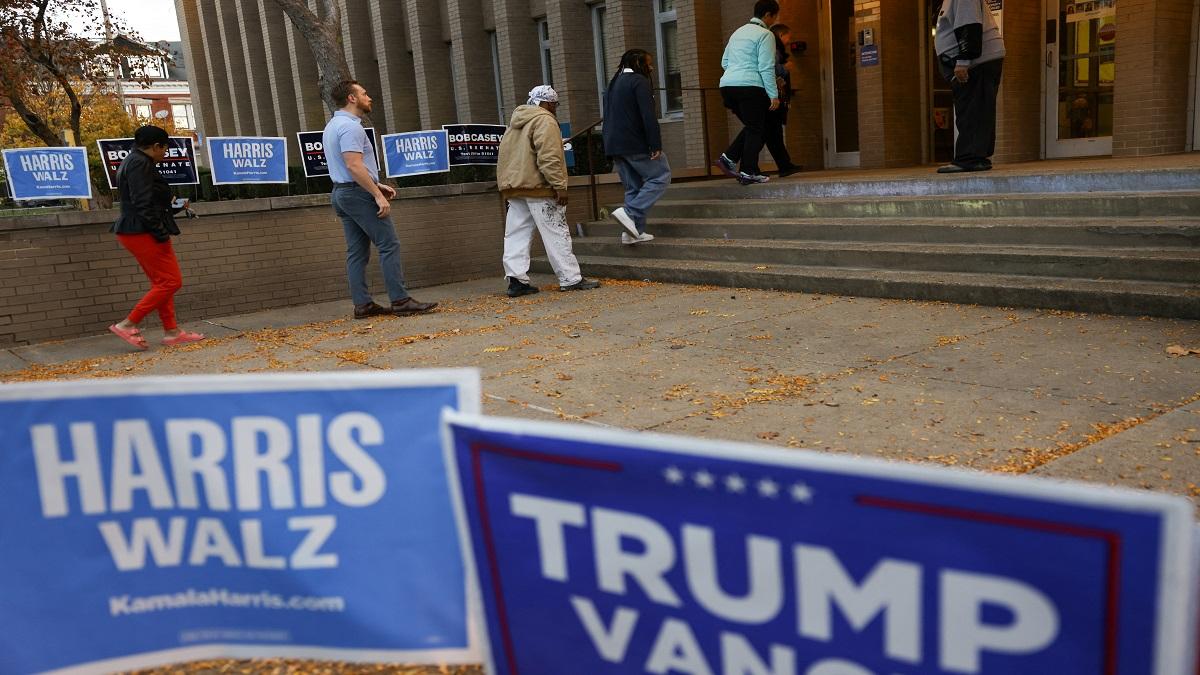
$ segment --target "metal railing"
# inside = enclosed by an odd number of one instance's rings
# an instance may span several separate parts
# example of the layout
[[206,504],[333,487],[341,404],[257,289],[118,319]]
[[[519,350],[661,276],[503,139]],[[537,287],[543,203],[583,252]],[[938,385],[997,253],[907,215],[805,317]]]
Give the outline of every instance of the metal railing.
[[[579,139],[584,139],[587,150],[587,166],[590,202],[593,220],[599,220],[600,216],[598,198],[598,183],[594,153],[593,135],[604,122],[603,117],[572,136],[566,141],[575,147]],[[704,158],[705,179],[712,177],[711,148],[709,129],[709,120],[707,98],[708,92],[719,91],[719,87],[681,87],[673,91],[686,92],[700,92],[700,112]],[[657,92],[664,93],[669,90],[660,87],[653,90]]]

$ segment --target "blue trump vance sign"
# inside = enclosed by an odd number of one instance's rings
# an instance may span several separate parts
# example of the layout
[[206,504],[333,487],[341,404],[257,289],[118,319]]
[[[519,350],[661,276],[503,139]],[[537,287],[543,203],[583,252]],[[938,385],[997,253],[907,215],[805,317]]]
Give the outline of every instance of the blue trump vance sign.
[[1191,506],[1180,498],[785,451],[779,449],[446,413],[445,445],[466,549],[484,609],[491,674],[536,675],[634,673],[709,675],[1183,675],[1193,668],[1196,581]]

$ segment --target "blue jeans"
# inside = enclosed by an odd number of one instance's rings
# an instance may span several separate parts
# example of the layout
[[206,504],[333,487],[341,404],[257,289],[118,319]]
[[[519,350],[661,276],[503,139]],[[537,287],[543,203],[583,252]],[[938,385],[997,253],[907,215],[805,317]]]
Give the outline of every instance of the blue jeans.
[[648,154],[614,156],[614,165],[626,190],[624,205],[625,211],[635,223],[639,233],[645,233],[647,213],[663,195],[671,183],[671,171],[665,153],[656,160],[651,160]]
[[370,247],[373,243],[378,250],[384,278],[390,298],[393,302],[409,297],[404,283],[399,244],[395,229],[390,219],[377,217],[378,208],[373,197],[364,189],[356,185],[347,187],[335,186],[332,196],[332,204],[336,214],[342,220],[347,247],[347,274],[351,296],[356,306],[367,305],[373,301],[366,281],[366,266],[370,259]]

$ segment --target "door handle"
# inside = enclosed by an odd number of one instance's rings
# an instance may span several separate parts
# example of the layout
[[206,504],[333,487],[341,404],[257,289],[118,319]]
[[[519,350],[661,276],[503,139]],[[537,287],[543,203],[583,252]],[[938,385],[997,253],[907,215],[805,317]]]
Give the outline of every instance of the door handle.
[[1046,54],[1046,66],[1049,70],[1053,68],[1054,54],[1054,49],[1047,49]]

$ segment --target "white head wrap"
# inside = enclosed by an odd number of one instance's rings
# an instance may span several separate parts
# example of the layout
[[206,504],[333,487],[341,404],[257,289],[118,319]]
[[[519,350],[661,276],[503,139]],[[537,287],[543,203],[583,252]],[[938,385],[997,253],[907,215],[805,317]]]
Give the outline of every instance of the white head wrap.
[[550,85],[539,85],[529,92],[529,98],[526,105],[537,105],[543,102],[558,102],[559,97],[556,91]]

